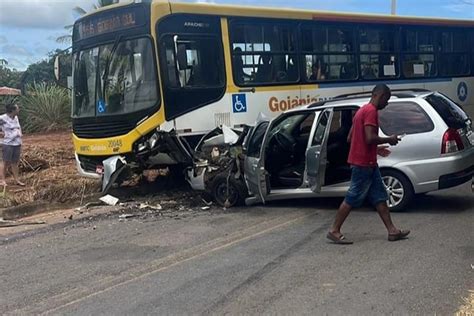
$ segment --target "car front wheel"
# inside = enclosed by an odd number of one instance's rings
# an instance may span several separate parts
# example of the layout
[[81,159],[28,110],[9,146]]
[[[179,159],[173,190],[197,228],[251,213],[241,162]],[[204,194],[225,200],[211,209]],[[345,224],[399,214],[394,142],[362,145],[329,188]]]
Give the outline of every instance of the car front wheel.
[[389,207],[391,211],[400,211],[404,209],[412,199],[414,195],[413,189],[411,184],[407,177],[401,173],[397,171],[391,170],[382,170],[381,172],[383,181],[387,191],[389,198],[387,202]]
[[238,205],[242,205],[247,195],[247,191],[245,186],[243,182],[234,178],[233,175],[228,177],[227,174],[219,174],[213,179],[211,187],[211,193],[215,201],[219,205],[227,208]]

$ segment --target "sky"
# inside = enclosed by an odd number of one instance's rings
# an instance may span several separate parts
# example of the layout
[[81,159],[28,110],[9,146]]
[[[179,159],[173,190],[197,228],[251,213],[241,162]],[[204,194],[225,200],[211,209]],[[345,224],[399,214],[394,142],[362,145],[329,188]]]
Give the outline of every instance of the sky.
[[[25,70],[31,64],[46,58],[48,53],[58,48],[63,49],[70,45],[57,43],[56,40],[59,36],[69,34],[64,27],[72,24],[79,17],[72,9],[77,6],[81,7],[87,11],[92,10],[95,1],[91,0],[0,0],[0,59],[7,59],[9,69]],[[295,0],[291,1],[285,0],[196,0],[196,2],[228,3],[244,5],[251,5],[281,7],[288,7],[304,9],[385,14],[389,14],[391,9],[391,0]],[[397,14],[401,15],[469,19],[474,20],[474,0],[397,0]]]

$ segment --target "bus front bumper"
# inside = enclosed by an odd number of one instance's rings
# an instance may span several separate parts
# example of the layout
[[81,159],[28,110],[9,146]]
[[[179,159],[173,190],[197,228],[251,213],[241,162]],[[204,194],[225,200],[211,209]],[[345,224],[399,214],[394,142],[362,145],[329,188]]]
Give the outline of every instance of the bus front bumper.
[[106,193],[117,179],[120,174],[127,168],[127,162],[124,156],[116,155],[108,158],[102,161],[103,169],[102,174],[94,172],[89,172],[84,170],[81,165],[80,161],[76,153],[75,155],[76,161],[76,166],[79,173],[82,176],[95,179],[102,179],[102,192]]
[[95,172],[89,172],[83,169],[77,153],[75,153],[76,169],[77,167],[78,172],[81,176],[96,179],[101,179],[101,175]]
[[124,156],[113,156],[104,160],[103,165],[104,168],[102,182],[102,192],[104,193],[108,192],[108,191],[115,182],[120,174],[127,168],[127,163]]

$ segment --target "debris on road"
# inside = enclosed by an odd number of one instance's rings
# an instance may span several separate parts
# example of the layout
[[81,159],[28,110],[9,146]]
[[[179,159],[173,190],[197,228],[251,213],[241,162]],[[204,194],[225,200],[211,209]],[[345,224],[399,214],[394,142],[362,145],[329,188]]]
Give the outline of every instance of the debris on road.
[[147,204],[148,203],[140,203],[139,208],[140,209],[149,209],[162,210],[162,206],[159,204],[155,206]]
[[79,212],[83,212],[84,209],[88,209],[93,207],[102,206],[103,204],[103,202],[99,202],[95,201],[97,202],[89,202],[84,205],[77,208],[75,210]]
[[99,200],[109,205],[114,206],[118,203],[119,199],[118,198],[113,196],[109,194],[108,194],[100,198],[99,199]]
[[138,215],[132,214],[123,214],[119,216],[119,219],[124,219],[131,218],[136,216]]

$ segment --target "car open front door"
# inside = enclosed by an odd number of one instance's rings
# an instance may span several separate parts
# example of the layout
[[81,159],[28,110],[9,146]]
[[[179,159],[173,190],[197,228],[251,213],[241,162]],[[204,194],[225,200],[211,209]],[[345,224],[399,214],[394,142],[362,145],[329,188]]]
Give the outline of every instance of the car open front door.
[[327,144],[333,113],[333,108],[323,110],[315,121],[311,141],[306,151],[306,177],[308,184],[312,191],[316,193],[320,192],[321,188],[324,183],[325,174],[327,162]]
[[260,121],[249,133],[244,146],[245,150],[244,171],[244,177],[249,191],[253,197],[255,202],[260,202],[264,203],[267,192],[266,174],[263,160],[261,157],[262,146],[269,123],[268,121]]

